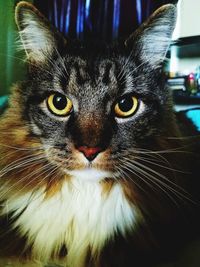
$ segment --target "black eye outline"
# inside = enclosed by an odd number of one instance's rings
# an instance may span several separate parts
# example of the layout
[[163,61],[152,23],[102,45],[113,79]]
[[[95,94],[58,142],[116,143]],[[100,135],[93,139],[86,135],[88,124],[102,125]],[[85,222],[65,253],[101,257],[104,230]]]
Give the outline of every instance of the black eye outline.
[[[46,103],[49,111],[53,114],[60,117],[65,117],[69,115],[72,112],[73,108],[73,104],[71,100],[66,96],[64,94],[58,93],[51,93],[46,100]],[[63,109],[61,106],[60,110],[57,106],[56,108],[55,101],[56,99],[54,98],[58,98],[62,99],[63,103],[60,103],[63,105]]]
[[[117,100],[114,106],[114,113],[116,117],[121,118],[127,118],[133,116],[137,112],[140,105],[140,101],[137,96],[128,94],[121,97]],[[125,105],[123,111],[122,108],[123,104]],[[124,101],[127,103],[119,103],[122,102]],[[130,107],[127,106],[129,105]]]

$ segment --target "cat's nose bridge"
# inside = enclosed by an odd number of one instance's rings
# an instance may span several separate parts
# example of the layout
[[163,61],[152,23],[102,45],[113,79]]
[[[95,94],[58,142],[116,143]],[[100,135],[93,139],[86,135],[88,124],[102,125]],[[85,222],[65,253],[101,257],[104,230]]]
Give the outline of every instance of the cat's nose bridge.
[[93,146],[100,142],[100,138],[103,126],[102,123],[102,118],[98,117],[93,114],[91,115],[83,116],[79,121],[79,129],[82,141],[82,143],[86,145]]
[[107,123],[105,123],[105,119],[102,115],[96,114],[86,114],[88,115],[83,115],[78,118],[75,123],[74,131],[75,141],[76,145],[81,146],[95,147],[100,146],[106,146],[107,138],[105,135],[107,130],[109,136],[109,130],[107,126]]

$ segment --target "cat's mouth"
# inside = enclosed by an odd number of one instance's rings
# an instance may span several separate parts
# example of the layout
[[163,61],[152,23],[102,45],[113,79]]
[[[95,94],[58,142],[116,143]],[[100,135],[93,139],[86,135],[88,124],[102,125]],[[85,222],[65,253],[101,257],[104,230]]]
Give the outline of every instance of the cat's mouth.
[[76,150],[72,150],[70,154],[70,156],[65,156],[61,154],[58,150],[54,148],[50,148],[47,152],[47,156],[50,161],[55,165],[57,165],[59,169],[67,175],[71,176],[72,178],[90,181],[100,181],[106,179],[114,179],[116,176],[114,169],[114,165],[110,159],[110,151],[105,151],[99,154],[94,160],[90,161],[84,157],[84,155]]
[[[76,154],[76,156],[75,161],[73,165],[73,169],[66,168],[64,172],[68,174],[71,176],[76,179],[78,179],[90,181],[99,181],[110,178],[114,178],[115,174],[113,168],[113,164],[109,161],[108,161],[107,156],[103,155],[100,154],[95,160],[91,161],[86,160],[83,156],[78,154],[78,158]],[[106,158],[107,160],[105,160],[105,156]]]

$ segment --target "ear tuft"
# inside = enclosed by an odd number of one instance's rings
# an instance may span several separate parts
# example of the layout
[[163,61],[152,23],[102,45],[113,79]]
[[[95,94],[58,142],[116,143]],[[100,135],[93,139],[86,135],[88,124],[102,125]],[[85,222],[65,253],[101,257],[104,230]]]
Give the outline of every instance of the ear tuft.
[[171,41],[172,36],[174,28],[175,28],[177,12],[176,7],[177,6],[170,4],[163,6],[153,13],[147,21],[140,26],[136,32],[131,35],[125,43],[126,46],[134,50],[135,54],[139,59],[140,61],[149,63],[153,68],[159,67],[164,60]]
[[55,43],[54,35],[48,22],[44,16],[31,4],[24,1],[17,3],[15,11],[15,17],[16,21],[19,31],[22,43],[29,59],[32,60],[41,62],[45,60],[46,56],[52,53]]

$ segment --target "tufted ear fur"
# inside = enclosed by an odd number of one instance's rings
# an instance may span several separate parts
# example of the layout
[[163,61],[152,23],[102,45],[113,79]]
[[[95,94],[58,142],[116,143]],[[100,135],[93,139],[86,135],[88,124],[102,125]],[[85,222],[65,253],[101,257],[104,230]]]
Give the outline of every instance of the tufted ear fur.
[[133,51],[135,55],[141,63],[146,62],[154,68],[158,67],[164,60],[171,41],[172,34],[175,27],[176,21],[176,6],[171,4],[163,6],[153,13],[148,20],[141,25],[136,32],[131,35],[125,43],[125,45]]
[[17,4],[15,12],[15,16],[17,25],[19,30],[22,43],[27,55],[29,60],[39,62],[43,62],[47,56],[51,54],[57,45],[58,39],[62,37],[57,30],[51,26],[48,21],[34,6],[26,2],[22,1]]

